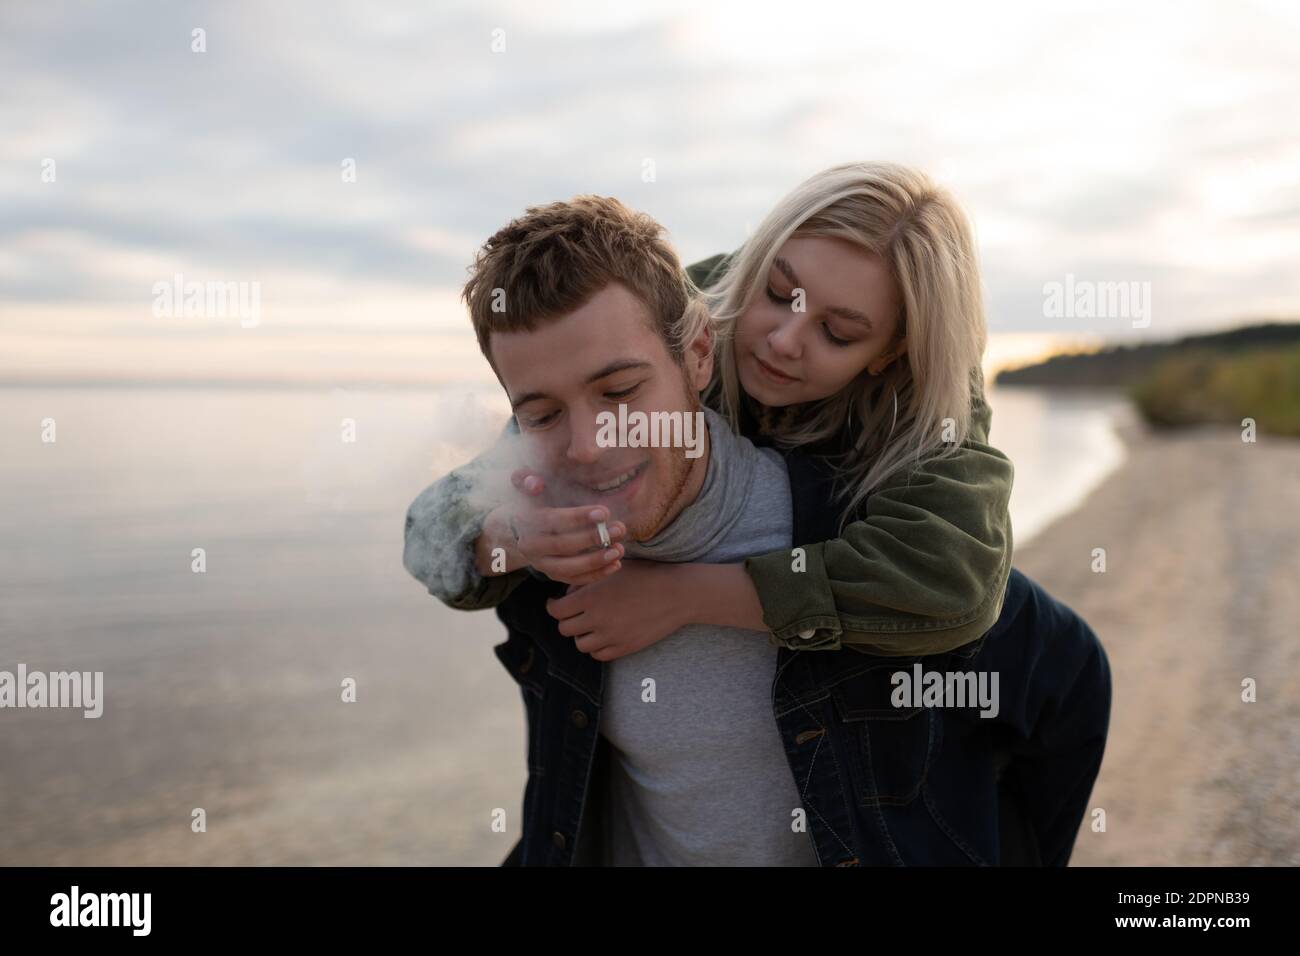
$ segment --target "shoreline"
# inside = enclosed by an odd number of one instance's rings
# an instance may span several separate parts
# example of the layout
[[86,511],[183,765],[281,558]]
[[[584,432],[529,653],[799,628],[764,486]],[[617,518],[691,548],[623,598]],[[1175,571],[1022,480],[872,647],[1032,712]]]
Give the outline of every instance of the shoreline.
[[[1010,503],[1015,544],[1026,546],[1062,517],[1079,508],[1096,489],[1122,466],[1128,455],[1128,445],[1120,429],[1133,426],[1136,410],[1121,389],[1102,388],[1062,390],[1032,386],[1018,386],[990,393],[990,403],[995,406],[991,443],[1010,456],[1017,469]],[[1069,433],[1069,439],[1048,450],[1041,441],[1027,445],[1015,435],[999,429],[999,412],[1005,413],[1008,397],[1035,396],[1044,406],[1022,405],[1014,409],[1012,422]]]
[[[1058,517],[1015,553],[1015,565],[1090,623],[1108,653],[1113,679],[1113,704],[1106,754],[1071,861],[1072,865],[1279,865],[1300,863],[1300,790],[1300,643],[1294,639],[1300,607],[1300,440],[1260,434],[1256,443],[1244,443],[1236,427],[1200,426],[1174,432],[1154,432],[1135,411],[1115,428],[1125,446],[1125,458],[1078,507]],[[1091,809],[1105,809],[1106,832],[1093,832]],[[1242,702],[1244,679],[1256,681],[1257,702]],[[1093,571],[1093,548],[1105,548],[1106,571]]]

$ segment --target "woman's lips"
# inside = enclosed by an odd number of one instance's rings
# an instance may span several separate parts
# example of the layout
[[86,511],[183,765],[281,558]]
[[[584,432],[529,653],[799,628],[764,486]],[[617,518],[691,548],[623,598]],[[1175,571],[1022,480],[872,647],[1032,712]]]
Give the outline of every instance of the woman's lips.
[[754,359],[760,370],[766,376],[772,381],[778,384],[789,384],[800,380],[788,375],[771,366],[755,355]]

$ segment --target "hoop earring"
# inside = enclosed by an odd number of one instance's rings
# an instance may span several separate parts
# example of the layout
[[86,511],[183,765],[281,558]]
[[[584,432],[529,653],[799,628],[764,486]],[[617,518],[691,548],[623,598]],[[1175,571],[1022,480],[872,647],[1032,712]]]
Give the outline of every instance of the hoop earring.
[[891,424],[891,428],[886,440],[885,444],[888,444],[896,426],[898,409],[897,391],[895,386],[891,385],[891,389],[893,393],[893,420]]

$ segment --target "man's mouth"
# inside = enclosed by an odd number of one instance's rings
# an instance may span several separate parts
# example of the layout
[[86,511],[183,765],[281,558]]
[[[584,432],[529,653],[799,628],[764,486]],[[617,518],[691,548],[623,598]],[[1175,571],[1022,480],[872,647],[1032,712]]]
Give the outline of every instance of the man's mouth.
[[599,494],[607,494],[614,493],[622,489],[639,476],[650,462],[643,463],[611,477],[596,483],[580,482],[574,482],[587,490]]

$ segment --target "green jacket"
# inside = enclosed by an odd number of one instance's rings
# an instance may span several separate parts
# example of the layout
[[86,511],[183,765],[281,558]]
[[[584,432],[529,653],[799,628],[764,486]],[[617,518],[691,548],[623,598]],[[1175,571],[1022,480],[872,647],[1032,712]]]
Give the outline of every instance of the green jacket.
[[[991,414],[983,396],[982,377],[973,378],[971,428],[967,441],[951,456],[923,462],[918,469],[896,475],[867,497],[859,520],[847,526],[840,538],[805,547],[806,567],[793,586],[789,548],[746,559],[745,568],[755,583],[773,644],[796,650],[833,650],[848,647],[890,657],[943,653],[975,640],[998,620],[1011,568],[1012,534],[1008,506],[1014,467],[1005,455],[987,443]],[[467,506],[466,488],[472,462],[430,485],[414,500],[406,516],[404,562],[409,572],[449,606],[467,610],[495,607],[530,573],[526,568],[502,576],[482,577],[474,566],[473,547],[486,515]],[[730,256],[717,255],[686,268],[695,284],[704,289],[719,277]]]

